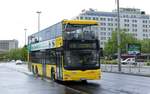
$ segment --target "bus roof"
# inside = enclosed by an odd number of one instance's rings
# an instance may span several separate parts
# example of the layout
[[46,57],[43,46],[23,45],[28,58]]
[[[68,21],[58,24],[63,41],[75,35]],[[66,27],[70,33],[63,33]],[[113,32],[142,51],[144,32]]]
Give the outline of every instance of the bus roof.
[[95,20],[63,20],[62,23],[65,24],[75,24],[88,25],[98,25],[98,22]]

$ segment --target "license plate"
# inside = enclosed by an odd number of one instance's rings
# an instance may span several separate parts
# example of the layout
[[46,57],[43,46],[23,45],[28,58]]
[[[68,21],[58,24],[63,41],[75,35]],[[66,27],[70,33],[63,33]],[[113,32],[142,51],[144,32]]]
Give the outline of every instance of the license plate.
[[80,80],[88,80],[85,78],[80,78]]

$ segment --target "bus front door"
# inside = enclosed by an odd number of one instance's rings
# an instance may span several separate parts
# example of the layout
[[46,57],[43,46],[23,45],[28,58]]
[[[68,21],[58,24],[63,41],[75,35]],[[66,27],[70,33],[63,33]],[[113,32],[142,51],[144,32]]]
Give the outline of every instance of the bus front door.
[[62,64],[61,59],[62,61],[61,56],[61,52],[56,52],[56,74],[57,72],[56,76],[57,74],[57,79],[60,80],[62,80]]

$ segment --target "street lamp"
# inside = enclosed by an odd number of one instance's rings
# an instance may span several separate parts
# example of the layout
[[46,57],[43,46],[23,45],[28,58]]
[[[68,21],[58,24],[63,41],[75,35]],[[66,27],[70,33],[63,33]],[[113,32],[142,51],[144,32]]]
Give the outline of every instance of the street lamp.
[[[40,31],[40,14],[43,12],[40,11],[35,12],[38,14],[38,34]],[[38,36],[38,42],[39,40],[39,34]]]
[[117,22],[118,26],[117,31],[117,37],[118,51],[118,71],[121,72],[121,53],[120,44],[121,44],[120,37],[120,20],[119,7],[119,0],[117,0],[117,15],[118,21],[117,19],[118,24]]
[[27,29],[26,28],[24,29],[25,33],[25,47],[26,45],[26,35]]

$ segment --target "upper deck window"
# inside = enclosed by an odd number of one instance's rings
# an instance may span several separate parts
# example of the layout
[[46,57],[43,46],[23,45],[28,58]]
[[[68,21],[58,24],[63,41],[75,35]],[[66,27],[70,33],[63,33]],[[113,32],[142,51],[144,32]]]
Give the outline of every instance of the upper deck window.
[[93,29],[95,28],[91,25],[87,25],[73,24],[68,24],[68,25],[64,27],[64,38],[68,40],[75,39],[92,39],[96,38],[95,35],[95,30],[97,29]]

